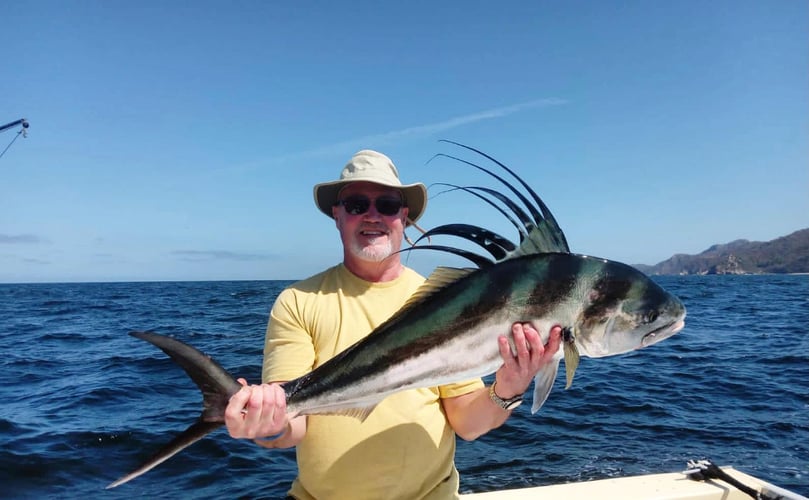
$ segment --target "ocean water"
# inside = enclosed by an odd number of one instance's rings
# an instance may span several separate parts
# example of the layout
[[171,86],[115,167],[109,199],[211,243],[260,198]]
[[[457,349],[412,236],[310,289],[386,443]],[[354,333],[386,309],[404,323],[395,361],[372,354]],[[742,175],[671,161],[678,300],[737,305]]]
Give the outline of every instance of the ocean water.
[[[218,431],[140,478],[113,490],[103,489],[108,483],[127,472],[198,417],[201,397],[184,372],[154,346],[127,335],[130,330],[150,330],[179,337],[214,357],[233,374],[259,381],[264,330],[269,309],[276,295],[288,282],[272,281],[73,284],[0,284],[0,497],[5,498],[175,498],[282,498],[295,474],[294,452],[265,450]],[[566,392],[560,379],[540,413],[530,415],[530,403],[519,408],[506,425],[473,442],[459,442],[457,460],[464,492],[590,480],[638,474],[682,471],[688,459],[708,458],[721,465],[728,465],[809,496],[809,276],[687,276],[657,278],[666,288],[681,296],[689,311],[685,330],[660,344],[628,355],[601,359],[584,358],[571,388]]]

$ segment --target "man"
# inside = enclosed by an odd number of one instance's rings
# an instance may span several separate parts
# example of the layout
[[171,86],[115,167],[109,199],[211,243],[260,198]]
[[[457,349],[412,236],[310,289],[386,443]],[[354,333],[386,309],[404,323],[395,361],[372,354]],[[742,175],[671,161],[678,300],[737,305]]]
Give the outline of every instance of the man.
[[561,329],[555,326],[546,346],[530,324],[514,323],[511,333],[518,350],[513,356],[505,333],[498,339],[503,365],[496,373],[496,382],[489,389],[478,379],[439,387],[404,391],[385,398],[363,422],[347,416],[287,415],[285,395],[280,383],[307,373],[362,338],[397,311],[425,279],[401,263],[399,253],[406,226],[420,219],[427,204],[426,187],[422,183],[403,185],[391,160],[379,152],[364,150],[356,153],[344,168],[338,181],[317,184],[314,189],[315,203],[322,212],[334,219],[343,244],[343,263],[293,285],[282,292],[274,304],[267,329],[262,378],[265,384],[246,386],[232,397],[226,412],[226,424],[232,437],[254,439],[257,444],[271,449],[296,446],[299,473],[290,490],[290,496],[297,499],[378,498],[457,498],[459,479],[454,463],[455,434],[469,441],[504,423],[535,375],[552,358],[560,343]]

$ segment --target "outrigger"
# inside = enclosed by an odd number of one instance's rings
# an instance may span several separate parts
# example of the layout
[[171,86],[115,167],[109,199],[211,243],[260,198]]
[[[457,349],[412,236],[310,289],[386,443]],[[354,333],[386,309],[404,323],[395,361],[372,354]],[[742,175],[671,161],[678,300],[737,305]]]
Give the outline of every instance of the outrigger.
[[24,118],[22,118],[9,123],[4,125],[0,126],[0,132],[2,132],[18,125],[22,125],[16,136],[12,140],[9,144],[0,154],[0,159],[16,140],[20,135],[27,138],[27,130],[29,127],[29,122]]

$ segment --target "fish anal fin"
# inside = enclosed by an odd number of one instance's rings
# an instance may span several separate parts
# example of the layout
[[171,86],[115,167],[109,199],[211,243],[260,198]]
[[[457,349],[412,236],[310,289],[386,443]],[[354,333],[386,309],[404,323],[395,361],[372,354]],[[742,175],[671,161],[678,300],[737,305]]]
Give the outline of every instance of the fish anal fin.
[[332,409],[326,408],[318,409],[317,411],[305,412],[305,414],[312,415],[316,414],[319,415],[344,416],[355,418],[363,422],[364,422],[377,405],[375,404],[366,407],[346,408]]
[[533,402],[531,412],[533,414],[537,412],[545,402],[553,387],[557,374],[560,360],[557,357],[538,372],[534,379],[534,385]]

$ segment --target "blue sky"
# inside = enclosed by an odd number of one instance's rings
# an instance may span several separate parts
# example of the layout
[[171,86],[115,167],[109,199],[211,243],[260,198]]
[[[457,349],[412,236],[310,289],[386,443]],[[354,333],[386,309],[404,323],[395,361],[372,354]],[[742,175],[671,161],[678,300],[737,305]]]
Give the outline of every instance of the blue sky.
[[[5,3],[1,16],[0,125],[24,117],[31,123],[27,138],[19,138],[0,159],[0,282],[264,279],[302,279],[342,259],[335,225],[315,209],[310,191],[315,183],[335,179],[350,156],[359,149],[374,148],[392,156],[405,182],[480,184],[488,180],[455,163],[429,160],[436,153],[459,153],[438,139],[450,139],[480,148],[517,170],[551,207],[574,251],[631,263],[654,264],[676,253],[698,253],[712,244],[738,239],[769,240],[809,226],[809,2],[783,1],[425,2],[163,2],[53,1]],[[433,197],[421,224],[427,228],[450,222],[473,222],[515,236],[501,216],[470,195],[451,193]],[[438,264],[466,264],[442,253],[412,252],[407,263],[425,274]],[[0,151],[15,138],[16,129],[0,133]]]

